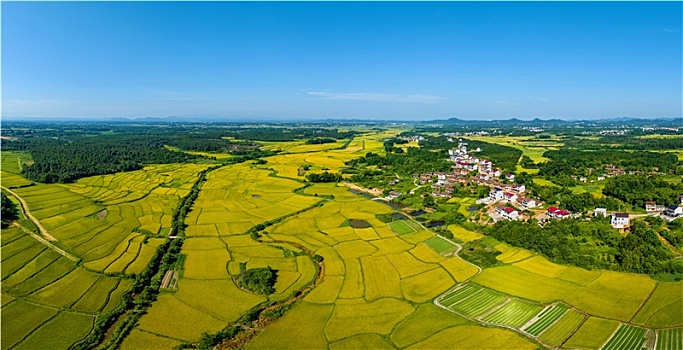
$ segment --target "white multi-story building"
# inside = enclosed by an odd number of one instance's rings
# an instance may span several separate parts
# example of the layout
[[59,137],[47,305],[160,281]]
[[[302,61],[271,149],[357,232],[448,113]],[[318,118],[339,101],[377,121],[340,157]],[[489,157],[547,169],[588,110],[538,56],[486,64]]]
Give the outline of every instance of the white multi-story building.
[[630,222],[629,215],[628,213],[613,213],[611,219],[611,223],[612,227],[619,229],[629,226]]

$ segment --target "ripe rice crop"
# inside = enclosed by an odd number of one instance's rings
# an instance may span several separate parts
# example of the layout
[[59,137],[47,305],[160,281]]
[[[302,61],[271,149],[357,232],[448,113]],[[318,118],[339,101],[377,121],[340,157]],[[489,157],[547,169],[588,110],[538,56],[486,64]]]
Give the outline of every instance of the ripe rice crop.
[[437,268],[438,266],[434,264],[424,263],[417,259],[411,254],[408,252],[402,252],[396,254],[386,255],[386,257],[394,267],[398,271],[401,278],[404,278],[412,276]]
[[361,262],[363,269],[363,273],[365,285],[365,297],[369,300],[373,300],[385,297],[389,297],[402,298],[402,293],[400,283],[400,276],[396,270],[386,257],[365,257],[361,258]]
[[248,310],[259,303],[266,300],[265,296],[244,291],[235,286],[232,280],[225,279],[221,280],[202,280],[182,279],[178,282],[178,291],[174,294],[177,299],[190,306],[226,323],[235,321]]
[[180,341],[165,337],[158,336],[148,332],[137,329],[133,329],[127,337],[123,341],[121,345],[121,349],[126,350],[138,350],[149,346],[149,344],[154,344],[160,348],[170,349],[173,348],[181,343]]
[[355,336],[334,342],[329,345],[330,350],[331,349],[394,349],[396,348],[383,339],[380,335],[376,334],[362,334]]
[[433,263],[437,263],[446,259],[440,255],[424,243],[419,243],[411,250],[409,252],[418,259],[424,262]]
[[394,254],[406,251],[414,246],[404,241],[398,237],[392,237],[390,238],[384,238],[376,240],[370,241],[371,244],[378,248],[378,251],[373,255],[383,255]]
[[655,282],[648,276],[629,273],[623,273],[608,271],[602,271],[601,276],[584,287],[578,289],[568,295],[563,299],[567,302],[582,310],[590,310],[591,314],[599,316],[627,321],[633,317],[640,306],[655,286]]
[[601,347],[614,333],[620,324],[618,321],[605,319],[591,316],[579,328],[563,346],[567,348],[596,349]]
[[468,322],[467,320],[456,314],[438,307],[430,303],[426,303],[419,306],[415,312],[402,321],[398,325],[392,333],[390,339],[400,348],[404,348],[409,345],[425,339],[443,329]]
[[457,256],[453,256],[439,263],[444,267],[453,277],[457,282],[463,282],[474,276],[479,272],[478,268],[474,265],[468,262]]
[[633,323],[658,327],[666,327],[677,326],[683,324],[683,317],[679,311],[681,310],[680,305],[674,304],[680,299],[683,294],[683,282],[659,282],[655,290],[650,296],[647,301],[638,312],[632,321]]
[[535,349],[539,346],[513,331],[496,328],[485,328],[480,326],[470,325],[462,325],[445,329],[435,334],[424,340],[407,347],[407,349],[514,349],[519,350],[530,349]]
[[77,313],[62,311],[56,317],[37,329],[14,349],[21,350],[50,349],[68,348],[74,343],[84,338],[92,329],[94,320],[94,316]]
[[403,297],[408,300],[413,302],[420,303],[427,302],[445,291],[449,288],[452,287],[455,282],[443,268],[437,268],[414,276],[405,278],[400,281],[401,288],[403,292]]
[[550,278],[523,270],[513,266],[503,266],[485,269],[482,273],[473,278],[472,281],[482,285],[504,293],[519,297],[544,303],[550,303],[563,298],[568,295],[572,295],[578,286],[569,282]]
[[34,304],[25,302],[21,300],[17,300],[2,309],[1,317],[2,329],[2,349],[8,349],[14,346],[35,329],[58,313],[58,310],[41,306]]
[[361,265],[359,260],[355,259],[350,260],[344,260],[345,268],[345,274],[343,283],[339,295],[340,298],[359,298],[364,297],[365,287]]
[[330,342],[365,333],[389,334],[395,326],[413,312],[414,308],[408,303],[402,300],[391,298],[384,298],[372,302],[368,302],[363,299],[341,299],[336,302],[334,310],[325,329],[325,333]]
[[335,249],[343,259],[356,259],[373,254],[379,249],[367,242],[360,240],[353,240],[355,241],[344,242],[340,243],[334,247]]
[[76,268],[70,273],[51,284],[29,295],[29,299],[59,308],[68,307],[72,305],[93,286],[99,277],[95,274],[80,268]]
[[221,329],[225,326],[225,322],[207,314],[189,305],[170,294],[161,294],[153,305],[139,321],[139,329],[166,336],[187,341],[194,341],[198,340],[203,332],[215,332]]
[[[282,317],[278,319],[267,327],[245,346],[245,349],[293,349],[316,348],[326,348],[328,343],[325,334],[325,327],[334,307],[332,305],[320,304],[314,304],[303,301],[297,304]],[[305,320],[305,326],[302,326],[302,320]]]
[[303,299],[308,302],[315,303],[320,303],[325,304],[334,303],[338,296],[343,284],[344,280],[344,276],[325,276],[324,280]]

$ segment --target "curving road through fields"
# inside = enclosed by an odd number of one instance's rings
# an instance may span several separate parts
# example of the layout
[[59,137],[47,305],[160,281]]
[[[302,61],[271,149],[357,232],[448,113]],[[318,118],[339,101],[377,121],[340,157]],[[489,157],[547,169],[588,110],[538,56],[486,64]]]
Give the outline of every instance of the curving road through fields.
[[14,196],[14,197],[18,199],[21,205],[20,206],[21,210],[25,217],[29,218],[38,228],[40,232],[47,240],[52,241],[57,241],[57,239],[51,235],[49,233],[39,221],[38,219],[33,216],[29,209],[27,204],[24,199],[19,196],[18,194],[4,186],[0,186],[3,189]]

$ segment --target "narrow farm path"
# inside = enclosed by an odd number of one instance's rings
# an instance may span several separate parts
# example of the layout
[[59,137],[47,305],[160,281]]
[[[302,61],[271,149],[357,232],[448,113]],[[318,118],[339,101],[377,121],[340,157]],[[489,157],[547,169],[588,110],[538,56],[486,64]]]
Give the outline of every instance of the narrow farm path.
[[20,224],[15,222],[13,225],[19,228],[23,231],[28,234],[33,238],[65,257],[77,263],[80,259],[70,254],[58,247],[54,245],[47,240],[41,237],[30,231]]
[[414,194],[415,191],[420,188],[424,186],[420,185],[417,184],[417,179],[415,179],[413,184],[416,186],[416,187],[410,190],[410,194]]
[[0,186],[3,189],[14,196],[21,203],[20,207],[24,216],[31,220],[38,228],[41,234],[48,240],[53,241],[57,241],[57,239],[51,235],[49,233],[39,221],[38,219],[33,216],[28,207],[28,205],[22,197],[21,197],[15,192],[9,189],[4,186]]

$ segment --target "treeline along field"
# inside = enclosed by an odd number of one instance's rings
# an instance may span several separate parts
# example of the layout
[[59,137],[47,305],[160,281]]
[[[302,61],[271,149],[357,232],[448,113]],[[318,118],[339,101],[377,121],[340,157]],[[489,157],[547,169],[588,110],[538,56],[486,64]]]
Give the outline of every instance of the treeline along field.
[[19,143],[13,142],[3,142],[3,148],[9,146],[13,149],[24,149],[30,151],[35,164],[28,166],[24,166],[21,172],[24,177],[38,182],[47,183],[59,182],[64,183],[71,182],[82,177],[141,169],[146,164],[153,164],[180,163],[188,161],[197,157],[188,154],[169,151],[163,147],[163,142],[148,139],[144,137],[123,137],[100,136],[95,138],[80,138],[76,140],[67,141],[48,139],[35,139]]

